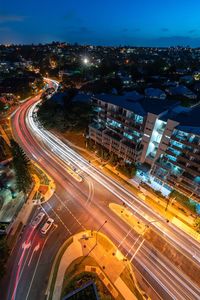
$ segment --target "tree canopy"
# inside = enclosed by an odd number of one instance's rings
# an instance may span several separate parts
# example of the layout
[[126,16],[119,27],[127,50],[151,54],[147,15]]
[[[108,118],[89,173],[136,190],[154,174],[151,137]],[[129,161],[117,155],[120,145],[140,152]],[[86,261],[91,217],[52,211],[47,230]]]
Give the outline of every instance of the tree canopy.
[[15,171],[16,177],[17,187],[19,191],[27,192],[28,188],[29,189],[32,182],[32,181],[29,169],[29,164],[30,162],[28,158],[21,147],[18,144],[18,143],[13,140],[11,140],[11,150],[13,158],[13,166]]

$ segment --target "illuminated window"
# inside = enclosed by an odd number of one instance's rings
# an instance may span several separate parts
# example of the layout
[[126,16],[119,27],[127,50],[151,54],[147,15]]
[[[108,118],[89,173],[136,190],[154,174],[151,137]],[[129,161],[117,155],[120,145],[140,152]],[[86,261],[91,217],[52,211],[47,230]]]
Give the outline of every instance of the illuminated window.
[[135,122],[139,124],[142,124],[143,122],[143,117],[138,115],[135,115]]
[[124,133],[124,136],[129,139],[132,140],[133,138],[134,137],[128,134],[129,133]]
[[118,122],[113,120],[107,119],[107,124],[113,127],[120,128],[121,128],[122,124]]

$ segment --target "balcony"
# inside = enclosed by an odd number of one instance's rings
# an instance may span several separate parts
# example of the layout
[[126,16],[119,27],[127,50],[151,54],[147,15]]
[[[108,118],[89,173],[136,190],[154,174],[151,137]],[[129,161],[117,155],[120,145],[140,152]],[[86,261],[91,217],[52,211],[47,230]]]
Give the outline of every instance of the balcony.
[[158,166],[167,170],[171,170],[172,166],[172,164],[166,160],[164,159],[160,159],[159,157],[159,159],[155,161],[155,164]]
[[179,158],[177,162],[176,160],[176,165],[180,167],[181,168],[185,169],[187,167],[186,164],[188,162],[184,161],[181,161]]
[[195,152],[190,153],[192,154],[191,155],[199,160],[200,160],[200,150],[199,150]]
[[190,167],[189,165],[186,169],[187,171],[195,176],[199,176],[200,172],[200,167],[199,169],[196,167],[190,165]]
[[107,116],[110,120],[111,119],[115,121],[118,121],[122,123],[124,123],[124,119],[122,115],[118,114],[115,112],[116,113],[107,112]]
[[179,142],[185,145],[191,146],[195,147],[193,146],[198,146],[199,148],[200,144],[200,140],[198,139],[191,140],[187,138],[185,138],[179,135],[174,135],[174,133],[171,137],[171,139]]
[[137,123],[132,119],[128,119],[128,121],[126,117],[125,125],[131,129],[133,129],[137,131],[137,132],[141,132],[142,130],[142,125]]
[[110,130],[106,130],[103,135],[103,137],[107,137],[106,136],[110,139],[111,138],[119,142],[121,141],[123,136],[120,134],[118,134]]
[[99,115],[100,118],[105,119],[106,119],[106,115],[105,112],[100,112]]
[[104,125],[103,127],[101,124],[94,122],[96,123],[91,123],[89,126],[90,128],[95,130],[96,131],[102,132],[106,129]]

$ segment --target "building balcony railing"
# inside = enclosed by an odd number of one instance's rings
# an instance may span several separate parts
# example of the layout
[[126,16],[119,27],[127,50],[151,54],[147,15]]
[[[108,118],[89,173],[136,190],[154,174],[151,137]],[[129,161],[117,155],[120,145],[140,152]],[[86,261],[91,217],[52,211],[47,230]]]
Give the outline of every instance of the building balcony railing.
[[176,157],[175,153],[170,149],[168,147],[165,151],[166,154]]
[[187,172],[192,174],[194,176],[199,176],[200,172],[200,169],[199,169],[196,167],[190,165],[188,166],[187,166],[186,170]]
[[127,120],[126,118],[125,123],[125,125],[130,128],[132,128],[137,131],[140,132],[142,131],[142,125],[137,123],[132,119]]
[[120,114],[115,113],[107,112],[107,117],[116,121],[120,121],[121,123],[125,124],[124,121],[123,115],[122,117]]
[[95,130],[96,131],[102,132],[106,129],[105,126],[103,126],[98,123],[92,123],[88,126],[91,128]]
[[166,160],[162,159],[159,159],[155,161],[155,164],[158,166],[167,170],[170,170],[172,166],[171,163]]
[[108,136],[106,137],[114,139],[119,142],[121,141],[123,136],[122,135],[109,130],[106,130],[103,135],[104,137]]
[[190,153],[192,154],[191,155],[199,160],[200,160],[200,150],[199,150],[195,152]]
[[186,167],[186,161],[181,161],[180,159],[178,160],[177,160],[175,164],[181,168],[184,169],[186,169],[187,165]]
[[178,135],[173,135],[172,134],[171,139],[177,141],[181,143],[189,146],[194,146],[192,147],[196,146],[200,146],[200,140],[196,139],[192,140],[190,140],[186,138],[184,138]]

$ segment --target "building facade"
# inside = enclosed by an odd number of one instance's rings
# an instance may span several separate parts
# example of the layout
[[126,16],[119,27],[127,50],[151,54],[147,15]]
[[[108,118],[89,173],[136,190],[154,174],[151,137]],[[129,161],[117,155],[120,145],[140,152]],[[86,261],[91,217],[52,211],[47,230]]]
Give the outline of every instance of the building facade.
[[89,137],[96,143],[101,145],[121,158],[126,161],[131,162],[136,162],[140,159],[142,151],[142,146],[141,142],[143,133],[144,124],[144,120],[143,116],[134,113],[134,112],[127,109],[119,106],[112,103],[106,102],[93,96],[92,101],[96,115],[92,123],[89,127]]
[[130,95],[119,96],[109,95],[98,95],[91,98],[94,107],[95,117],[89,127],[89,136],[95,143],[103,146],[110,152],[114,153],[125,161],[138,163],[148,165],[150,174],[159,180],[196,201],[200,201],[200,108],[188,109],[182,108],[176,101],[145,99],[132,99]]

